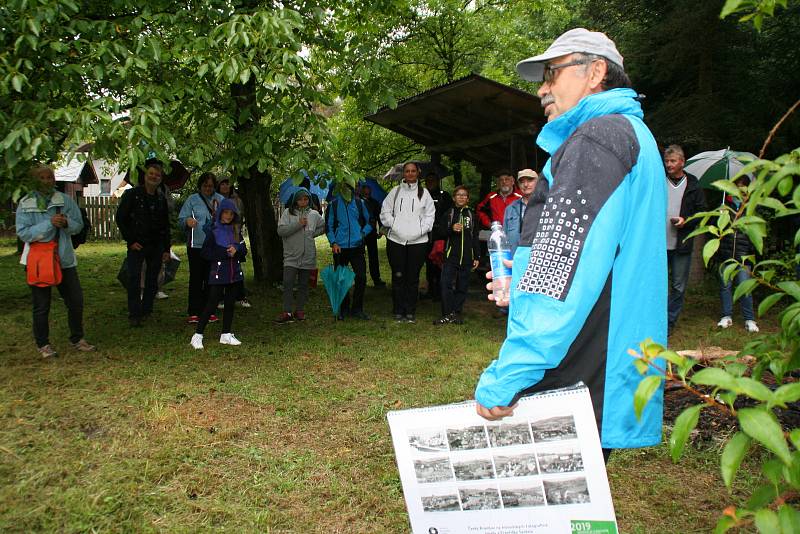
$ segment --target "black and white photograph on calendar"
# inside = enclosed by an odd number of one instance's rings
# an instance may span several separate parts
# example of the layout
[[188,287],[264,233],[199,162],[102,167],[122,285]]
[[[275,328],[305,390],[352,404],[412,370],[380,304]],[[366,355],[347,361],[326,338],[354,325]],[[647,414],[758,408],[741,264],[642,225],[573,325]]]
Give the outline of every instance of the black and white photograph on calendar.
[[503,506],[505,508],[515,508],[544,506],[546,503],[541,481],[538,479],[524,482],[506,483],[501,484],[500,490]]
[[452,451],[488,448],[488,443],[484,426],[471,426],[456,428],[447,428],[447,437],[449,446]]
[[584,464],[581,452],[577,445],[567,445],[556,447],[543,447],[537,450],[537,455],[540,468],[542,473],[546,474],[557,473],[584,471]]
[[464,481],[490,479],[496,478],[491,457],[485,453],[478,456],[461,456],[452,459],[453,470],[457,481]]
[[591,501],[586,480],[583,476],[578,478],[560,479],[549,480],[545,479],[543,482],[547,504],[552,505],[581,504],[588,503]]
[[408,432],[408,441],[411,448],[419,452],[446,452],[448,448],[447,438],[442,428],[432,428],[430,429],[415,429]]
[[530,427],[526,421],[517,421],[519,422],[493,424],[487,425],[490,443],[492,447],[502,447],[528,444],[532,443]]
[[459,488],[459,492],[462,508],[462,510],[480,510],[497,509],[501,508],[501,502],[499,493],[497,487],[493,486],[463,486]]
[[457,488],[443,488],[434,487],[422,490],[420,496],[424,512],[461,511],[458,495]]
[[495,470],[498,478],[506,478],[530,476],[534,476],[539,474],[536,455],[532,453],[519,453],[521,454],[494,455]]
[[453,480],[453,474],[449,458],[447,457],[438,457],[434,458],[419,459],[414,461],[414,468],[416,475],[417,481],[421,483],[432,483]]
[[535,442],[545,442],[574,439],[577,438],[577,434],[575,422],[572,415],[564,415],[535,420],[531,420],[531,428]]

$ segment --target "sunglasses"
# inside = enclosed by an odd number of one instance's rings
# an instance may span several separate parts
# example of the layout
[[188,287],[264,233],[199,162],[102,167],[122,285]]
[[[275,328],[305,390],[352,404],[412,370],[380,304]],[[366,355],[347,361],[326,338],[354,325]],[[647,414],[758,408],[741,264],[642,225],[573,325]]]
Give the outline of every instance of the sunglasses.
[[553,65],[549,64],[544,67],[543,78],[543,82],[551,83],[555,78],[558,70],[564,68],[577,65],[586,65],[591,61],[584,59],[582,59],[560,64]]

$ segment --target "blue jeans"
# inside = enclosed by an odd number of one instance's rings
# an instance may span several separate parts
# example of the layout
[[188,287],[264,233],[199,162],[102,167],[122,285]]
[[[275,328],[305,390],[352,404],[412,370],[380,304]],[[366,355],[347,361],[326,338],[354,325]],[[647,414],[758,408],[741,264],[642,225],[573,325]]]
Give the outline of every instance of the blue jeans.
[[668,312],[668,324],[671,329],[676,322],[681,312],[683,305],[685,292],[687,287],[691,263],[691,252],[687,253],[680,253],[673,250],[667,250],[669,281]]
[[[720,283],[720,295],[723,317],[727,316],[729,317],[733,315],[733,304],[732,291],[734,278],[737,287],[746,280],[751,279],[748,269],[739,269],[733,278],[725,284],[722,275],[724,265],[718,269],[718,275]],[[744,321],[755,320],[752,294],[748,294],[740,297],[740,302]]]

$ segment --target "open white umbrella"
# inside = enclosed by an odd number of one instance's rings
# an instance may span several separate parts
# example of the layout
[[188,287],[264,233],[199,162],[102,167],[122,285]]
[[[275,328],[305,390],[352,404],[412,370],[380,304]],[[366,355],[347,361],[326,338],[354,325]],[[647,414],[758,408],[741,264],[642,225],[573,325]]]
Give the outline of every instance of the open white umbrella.
[[[722,150],[702,152],[688,159],[685,164],[684,171],[697,177],[702,188],[708,189],[712,188],[712,183],[718,180],[728,180],[737,174],[746,164],[738,159],[745,156],[756,160],[756,156],[748,152],[733,151],[729,149]],[[753,179],[752,175],[748,174],[749,178]]]

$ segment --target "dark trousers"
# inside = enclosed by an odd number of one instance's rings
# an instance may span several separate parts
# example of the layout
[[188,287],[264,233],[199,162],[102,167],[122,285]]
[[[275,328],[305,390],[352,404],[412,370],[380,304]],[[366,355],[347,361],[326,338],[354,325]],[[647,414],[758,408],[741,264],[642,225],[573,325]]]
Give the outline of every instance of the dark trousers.
[[426,270],[427,292],[427,296],[435,300],[440,297],[442,289],[441,287],[443,270],[426,256],[430,254],[432,248],[432,244],[430,244],[427,250],[425,261]]
[[201,254],[201,249],[188,247],[187,252],[189,263],[189,282],[188,305],[187,314],[191,316],[199,316],[202,312],[208,300],[208,287],[209,263]]
[[342,248],[340,253],[333,255],[334,264],[336,267],[350,265],[355,275],[353,294],[351,303],[349,294],[345,296],[340,309],[340,313],[344,314],[348,312],[355,313],[363,311],[363,306],[366,283],[366,267],[364,246],[352,248]]
[[461,265],[453,263],[445,262],[442,268],[441,275],[441,303],[442,317],[452,313],[461,314],[466,300],[471,270],[471,265]]
[[392,286],[393,314],[408,315],[415,314],[418,295],[419,279],[420,270],[425,260],[429,244],[424,243],[409,245],[403,245],[387,240],[387,255],[392,271]]
[[381,281],[379,261],[377,244],[378,236],[377,232],[374,232],[364,237],[364,241],[367,251],[370,276],[374,283]]
[[[139,318],[152,313],[154,298],[157,291],[157,282],[162,264],[162,252],[159,248],[152,246],[147,246],[137,252],[129,248],[127,253],[128,273],[127,298],[128,304],[128,318]],[[144,287],[142,290],[141,286],[143,263],[145,268]]]
[[201,314],[195,332],[202,335],[210,317],[215,311],[220,300],[224,301],[222,333],[230,333],[235,309],[235,302],[238,290],[236,282],[232,284],[214,285],[208,285],[208,299],[204,309]]
[[[70,342],[75,343],[84,337],[82,321],[83,307],[83,295],[76,267],[62,269],[62,282],[56,286],[67,308],[68,314],[68,323],[70,331]],[[30,286],[32,294],[33,316],[33,332],[36,344],[40,348],[49,344],[49,314],[51,299],[51,292],[52,286],[46,287]]]

